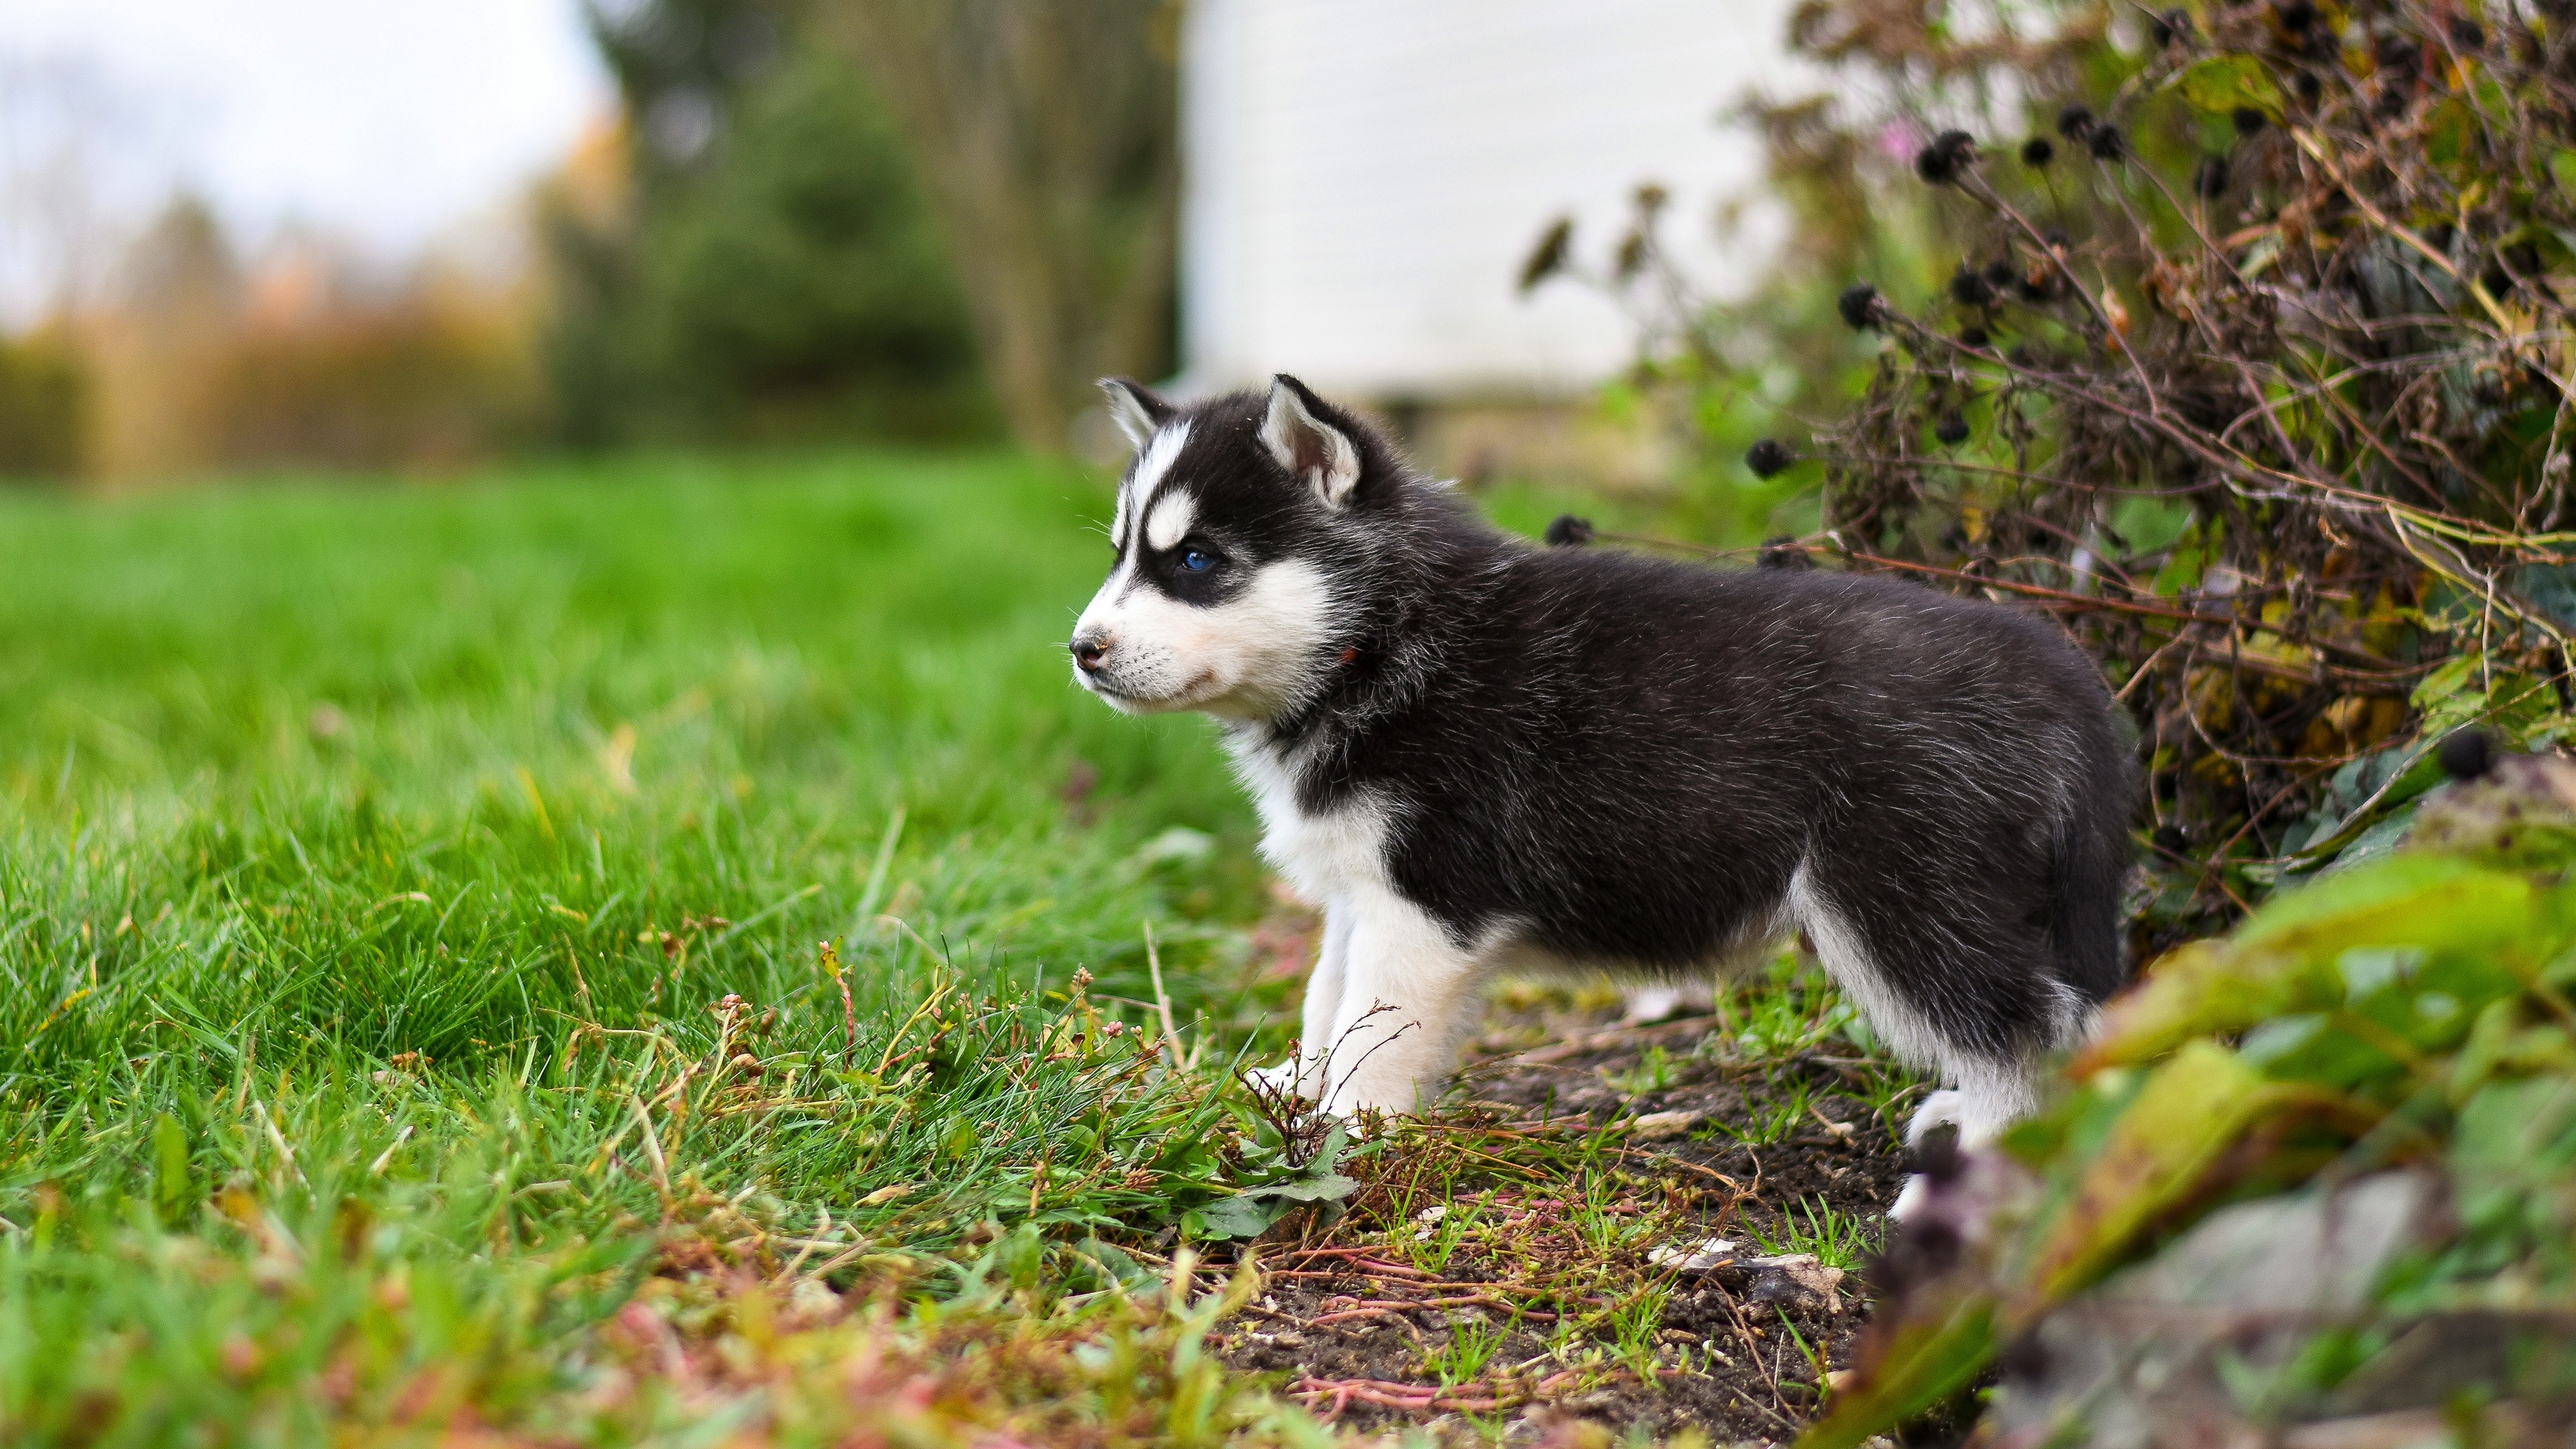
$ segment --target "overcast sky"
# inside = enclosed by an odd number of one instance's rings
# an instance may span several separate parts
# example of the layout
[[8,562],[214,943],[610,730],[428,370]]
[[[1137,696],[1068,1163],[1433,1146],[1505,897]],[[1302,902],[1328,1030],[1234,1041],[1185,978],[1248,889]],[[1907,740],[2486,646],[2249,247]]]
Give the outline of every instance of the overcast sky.
[[288,218],[350,233],[382,252],[408,252],[463,218],[490,208],[561,156],[584,125],[611,105],[611,86],[582,33],[577,0],[0,0],[0,65],[85,61],[128,115],[115,140],[118,167],[187,181],[208,194],[229,220],[254,234]]

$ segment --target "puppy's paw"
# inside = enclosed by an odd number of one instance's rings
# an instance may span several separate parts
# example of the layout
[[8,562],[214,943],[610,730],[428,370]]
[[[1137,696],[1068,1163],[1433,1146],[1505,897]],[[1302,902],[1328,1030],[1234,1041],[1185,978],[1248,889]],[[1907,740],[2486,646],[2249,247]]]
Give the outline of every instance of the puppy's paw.
[[1683,992],[1677,987],[1666,985],[1637,988],[1626,993],[1622,1024],[1632,1026],[1655,1024],[1670,1018],[1683,1008]]
[[1941,1089],[1928,1094],[1907,1127],[1905,1138],[1908,1148],[1919,1147],[1929,1133],[1944,1127],[1959,1129],[1964,1125],[1966,1104],[1964,1094],[1956,1089]]
[[1894,1203],[1888,1210],[1887,1216],[1892,1222],[1901,1223],[1920,1213],[1928,1201],[1931,1190],[1927,1177],[1921,1173],[1913,1173],[1908,1175]]

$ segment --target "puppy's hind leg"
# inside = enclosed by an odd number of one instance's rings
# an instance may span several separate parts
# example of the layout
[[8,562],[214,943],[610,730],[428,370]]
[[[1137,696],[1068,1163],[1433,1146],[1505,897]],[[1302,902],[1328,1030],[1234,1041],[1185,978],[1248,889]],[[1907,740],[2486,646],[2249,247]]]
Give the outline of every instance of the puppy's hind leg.
[[[1994,922],[1950,919],[1937,903],[1976,899],[1965,890],[1940,891],[1941,882],[1911,907],[1859,889],[1827,890],[1802,866],[1792,880],[1789,905],[1829,974],[1860,1007],[1873,1029],[1902,1061],[1937,1072],[1942,1087],[1927,1095],[1905,1130],[1908,1149],[1922,1162],[1927,1137],[1950,1128],[1960,1149],[1982,1145],[2038,1106],[2034,1069],[2040,1053],[2017,1043],[2063,1039],[2055,1023],[2060,995],[2048,981],[2035,942],[2019,942]],[[1890,1215],[1902,1219],[1921,1201],[1924,1186],[1920,1174],[1910,1177]]]

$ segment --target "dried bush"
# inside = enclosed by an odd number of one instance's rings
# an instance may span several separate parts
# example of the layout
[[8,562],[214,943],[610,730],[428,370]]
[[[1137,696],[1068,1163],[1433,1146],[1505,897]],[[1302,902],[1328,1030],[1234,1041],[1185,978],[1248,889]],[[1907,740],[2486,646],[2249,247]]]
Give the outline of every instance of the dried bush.
[[[1798,452],[1822,465],[1820,515],[1802,542],[1830,559],[2054,610],[2097,657],[2137,720],[2155,784],[2145,827],[2166,885],[2144,916],[2141,949],[2209,930],[2277,881],[2394,838],[2393,814],[2437,779],[2432,735],[2474,721],[2518,745],[2557,738],[2576,598],[2566,413],[2576,253],[2576,4],[2384,1],[2200,4],[2158,14],[2134,5],[1809,0],[1794,15],[1791,45],[1842,73],[1839,100],[1751,105],[1801,233],[1783,282],[1834,295],[1839,320],[1876,348],[1859,385],[1811,374],[1799,400],[1839,415]],[[1744,310],[1690,307],[1653,339],[1652,377],[1722,370]],[[1656,267],[1652,208],[1641,207],[1639,270]],[[1746,461],[1756,475],[1781,470],[1777,446]],[[1816,304],[1771,302],[1774,314],[1814,316]],[[1799,361],[1833,360],[1812,340]]]

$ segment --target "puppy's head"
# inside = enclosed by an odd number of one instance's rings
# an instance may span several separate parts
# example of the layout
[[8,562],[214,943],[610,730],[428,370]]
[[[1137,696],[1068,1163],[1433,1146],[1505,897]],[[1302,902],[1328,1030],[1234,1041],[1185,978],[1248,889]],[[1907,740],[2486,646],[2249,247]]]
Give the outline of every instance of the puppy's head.
[[1178,408],[1124,378],[1103,382],[1113,414],[1138,451],[1120,486],[1111,536],[1116,555],[1109,577],[1079,619],[1071,644],[1077,682],[1121,710],[1141,714],[1194,708],[1231,719],[1268,720],[1307,698],[1340,661],[1362,548],[1360,516],[1402,484],[1401,470],[1367,426],[1283,375],[1269,388]]

